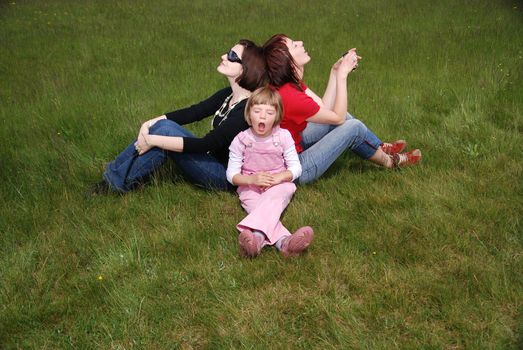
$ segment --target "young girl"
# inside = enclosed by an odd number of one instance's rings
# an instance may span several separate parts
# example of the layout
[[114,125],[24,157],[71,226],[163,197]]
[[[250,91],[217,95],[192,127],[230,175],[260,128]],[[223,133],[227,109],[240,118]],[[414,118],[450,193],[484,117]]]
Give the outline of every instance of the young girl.
[[289,203],[296,189],[293,181],[301,175],[301,167],[292,137],[288,131],[279,127],[283,112],[281,99],[276,90],[270,87],[265,87],[254,91],[247,103],[245,110],[245,117],[250,128],[238,134],[231,143],[227,175],[228,181],[237,186],[241,204],[248,214],[236,227],[240,232],[239,238],[240,252],[245,257],[256,257],[265,245],[274,245],[285,257],[298,255],[306,249],[312,241],[314,234],[312,228],[306,226],[299,229],[292,235],[280,222],[280,216]]

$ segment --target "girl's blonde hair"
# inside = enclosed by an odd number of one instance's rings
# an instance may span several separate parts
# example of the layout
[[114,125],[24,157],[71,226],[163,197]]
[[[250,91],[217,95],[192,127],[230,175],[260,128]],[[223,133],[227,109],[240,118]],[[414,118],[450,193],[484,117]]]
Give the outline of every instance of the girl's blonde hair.
[[280,95],[274,87],[270,86],[266,86],[257,89],[252,93],[247,102],[244,115],[246,122],[250,125],[252,125],[250,118],[250,111],[254,105],[264,104],[269,105],[274,107],[276,111],[274,126],[278,125],[281,121],[283,116],[283,106],[282,101]]

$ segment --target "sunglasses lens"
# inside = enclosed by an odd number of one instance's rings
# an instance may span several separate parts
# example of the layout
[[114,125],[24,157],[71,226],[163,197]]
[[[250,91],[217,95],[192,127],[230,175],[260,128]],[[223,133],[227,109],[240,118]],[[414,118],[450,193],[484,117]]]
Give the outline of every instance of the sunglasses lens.
[[227,55],[227,59],[231,62],[236,63],[241,63],[241,60],[234,51],[230,50]]

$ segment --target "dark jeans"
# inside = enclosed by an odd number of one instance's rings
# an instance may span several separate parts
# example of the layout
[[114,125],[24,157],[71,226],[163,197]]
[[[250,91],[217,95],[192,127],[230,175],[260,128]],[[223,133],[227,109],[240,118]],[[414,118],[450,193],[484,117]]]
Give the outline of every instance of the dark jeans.
[[[113,190],[120,192],[127,192],[133,189],[136,184],[145,179],[156,169],[164,163],[168,157],[174,160],[177,166],[188,181],[196,185],[207,189],[228,190],[234,190],[234,187],[226,180],[226,166],[220,162],[213,156],[205,153],[201,154],[193,153],[185,153],[166,151],[159,148],[153,148],[139,157],[135,149],[133,141],[125,150],[118,155],[114,161],[108,164],[103,175],[105,179]],[[194,135],[175,122],[167,119],[158,121],[149,129],[150,134],[166,136],[189,137],[194,137]]]

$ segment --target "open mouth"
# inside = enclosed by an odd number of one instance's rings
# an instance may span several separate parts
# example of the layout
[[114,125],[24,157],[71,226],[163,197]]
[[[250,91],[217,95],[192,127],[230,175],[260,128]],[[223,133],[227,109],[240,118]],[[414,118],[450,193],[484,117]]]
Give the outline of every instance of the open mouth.
[[265,124],[263,123],[259,123],[258,126],[258,130],[261,132],[259,133],[263,133],[265,130]]

